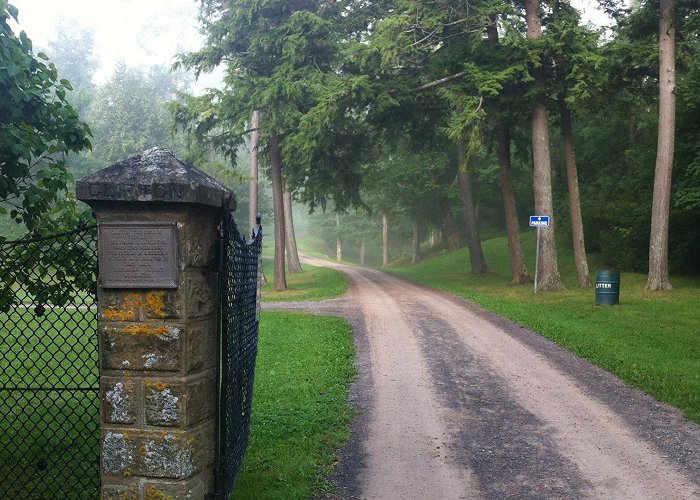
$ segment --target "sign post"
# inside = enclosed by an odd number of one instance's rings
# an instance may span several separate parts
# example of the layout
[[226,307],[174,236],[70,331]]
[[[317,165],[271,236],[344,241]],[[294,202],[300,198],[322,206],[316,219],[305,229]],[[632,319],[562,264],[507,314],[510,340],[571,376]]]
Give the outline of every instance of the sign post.
[[536,258],[536,263],[534,283],[534,293],[537,293],[537,289],[539,269],[540,238],[540,229],[543,227],[548,227],[550,223],[550,216],[538,215],[534,215],[529,217],[529,226],[537,228]]

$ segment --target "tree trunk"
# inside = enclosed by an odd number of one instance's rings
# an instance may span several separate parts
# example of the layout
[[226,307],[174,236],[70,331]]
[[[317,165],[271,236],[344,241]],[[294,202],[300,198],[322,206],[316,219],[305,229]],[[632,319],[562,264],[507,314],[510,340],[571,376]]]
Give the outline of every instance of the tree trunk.
[[389,262],[389,216],[387,212],[383,212],[382,217],[382,227],[383,249],[383,266],[387,266]]
[[[531,281],[525,262],[520,235],[520,229],[514,189],[512,180],[511,147],[510,131],[507,125],[500,122],[497,126],[497,143],[501,189],[503,198],[505,219],[507,234],[512,276],[511,285],[520,285]],[[493,14],[487,27],[488,40],[494,44],[499,44],[499,39],[497,25],[497,17]]]
[[283,194],[281,167],[281,159],[279,147],[279,139],[277,133],[272,133],[269,142],[271,162],[271,172],[275,233],[274,266],[274,291],[281,291],[287,289],[285,270],[285,224]]
[[[535,209],[538,215],[547,215],[553,218],[553,208],[548,114],[546,106],[545,83],[544,71],[540,68],[532,68],[531,72],[534,79],[537,92],[533,101],[532,118],[533,176]],[[564,289],[558,267],[554,229],[553,224],[546,228],[541,228],[539,270],[537,291],[554,290]],[[541,37],[541,24],[539,12],[539,0],[526,0],[527,38],[532,39],[537,39]]]
[[453,225],[452,216],[450,208],[446,198],[444,196],[440,198],[440,209],[443,241],[447,244],[448,249],[452,251],[459,249],[459,240]]
[[472,178],[471,173],[467,171],[465,156],[465,148],[464,143],[460,141],[457,145],[458,163],[458,177],[462,199],[463,211],[463,220],[469,253],[471,270],[471,274],[486,274],[488,271],[481,245],[478,227],[478,223],[474,207],[472,192]]
[[360,251],[360,265],[364,266],[365,264],[365,257],[366,249],[365,242],[365,238],[362,238],[361,242]]
[[[565,157],[572,229],[572,240],[577,276],[578,287],[585,288],[591,287],[592,283],[590,278],[585,246],[580,200],[578,179],[574,148],[574,144],[570,110],[565,100],[565,93],[559,96],[562,135],[564,140]],[[565,78],[563,73],[560,77],[561,84],[565,84]]]
[[525,262],[520,235],[520,230],[513,184],[510,148],[511,142],[509,129],[505,125],[500,125],[497,130],[498,138],[498,148],[499,166],[502,192],[511,266],[512,278],[511,285],[517,285],[527,283],[531,281]]
[[412,244],[411,259],[411,263],[414,264],[418,263],[421,259],[420,244],[420,226],[418,221],[415,217],[412,222]]
[[255,110],[252,114],[251,125],[251,129],[250,168],[249,201],[249,211],[248,215],[249,225],[249,234],[252,235],[256,222],[256,216],[259,210],[258,205],[258,156],[260,136],[259,125],[260,115],[259,110]]
[[340,233],[340,219],[339,214],[336,213],[336,261],[341,263],[342,259],[342,245]]
[[659,48],[659,117],[657,155],[656,160],[651,223],[651,232],[649,252],[649,273],[646,288],[650,290],[671,290],[672,286],[669,279],[668,260],[669,228],[671,185],[674,150],[675,118],[675,28],[674,20],[675,12],[675,0],[660,0]]
[[292,201],[290,192],[286,189],[283,193],[284,210],[285,220],[285,245],[288,270],[291,273],[298,273],[302,272],[302,268],[299,257],[298,252],[294,228],[293,218]]

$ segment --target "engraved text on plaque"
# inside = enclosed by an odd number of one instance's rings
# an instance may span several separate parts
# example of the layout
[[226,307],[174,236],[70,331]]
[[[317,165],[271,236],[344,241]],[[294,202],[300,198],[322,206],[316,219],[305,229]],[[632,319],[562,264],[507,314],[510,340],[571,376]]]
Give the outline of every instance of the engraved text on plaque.
[[103,288],[177,288],[178,278],[177,235],[177,226],[175,222],[106,222],[99,225],[98,252],[100,284]]

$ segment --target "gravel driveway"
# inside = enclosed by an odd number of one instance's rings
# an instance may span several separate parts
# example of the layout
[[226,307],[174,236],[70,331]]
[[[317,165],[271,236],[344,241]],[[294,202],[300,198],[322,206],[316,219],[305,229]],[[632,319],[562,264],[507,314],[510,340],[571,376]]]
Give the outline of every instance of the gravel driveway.
[[355,330],[358,376],[350,400],[359,410],[351,438],[331,479],[339,488],[333,498],[390,499],[529,499],[533,498],[676,499],[700,498],[700,426],[683,419],[678,411],[626,385],[608,373],[579,358],[542,337],[456,297],[404,281],[381,271],[341,266],[320,261],[311,263],[336,267],[348,277],[349,293],[345,298],[321,302],[264,304],[265,309],[300,309],[348,318]]

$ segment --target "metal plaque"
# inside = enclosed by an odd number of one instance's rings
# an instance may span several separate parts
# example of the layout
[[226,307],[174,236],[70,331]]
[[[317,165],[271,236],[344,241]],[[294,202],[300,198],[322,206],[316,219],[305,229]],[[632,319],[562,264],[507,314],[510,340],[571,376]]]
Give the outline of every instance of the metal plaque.
[[99,225],[98,249],[98,257],[100,284],[103,288],[178,288],[177,222],[106,222]]

